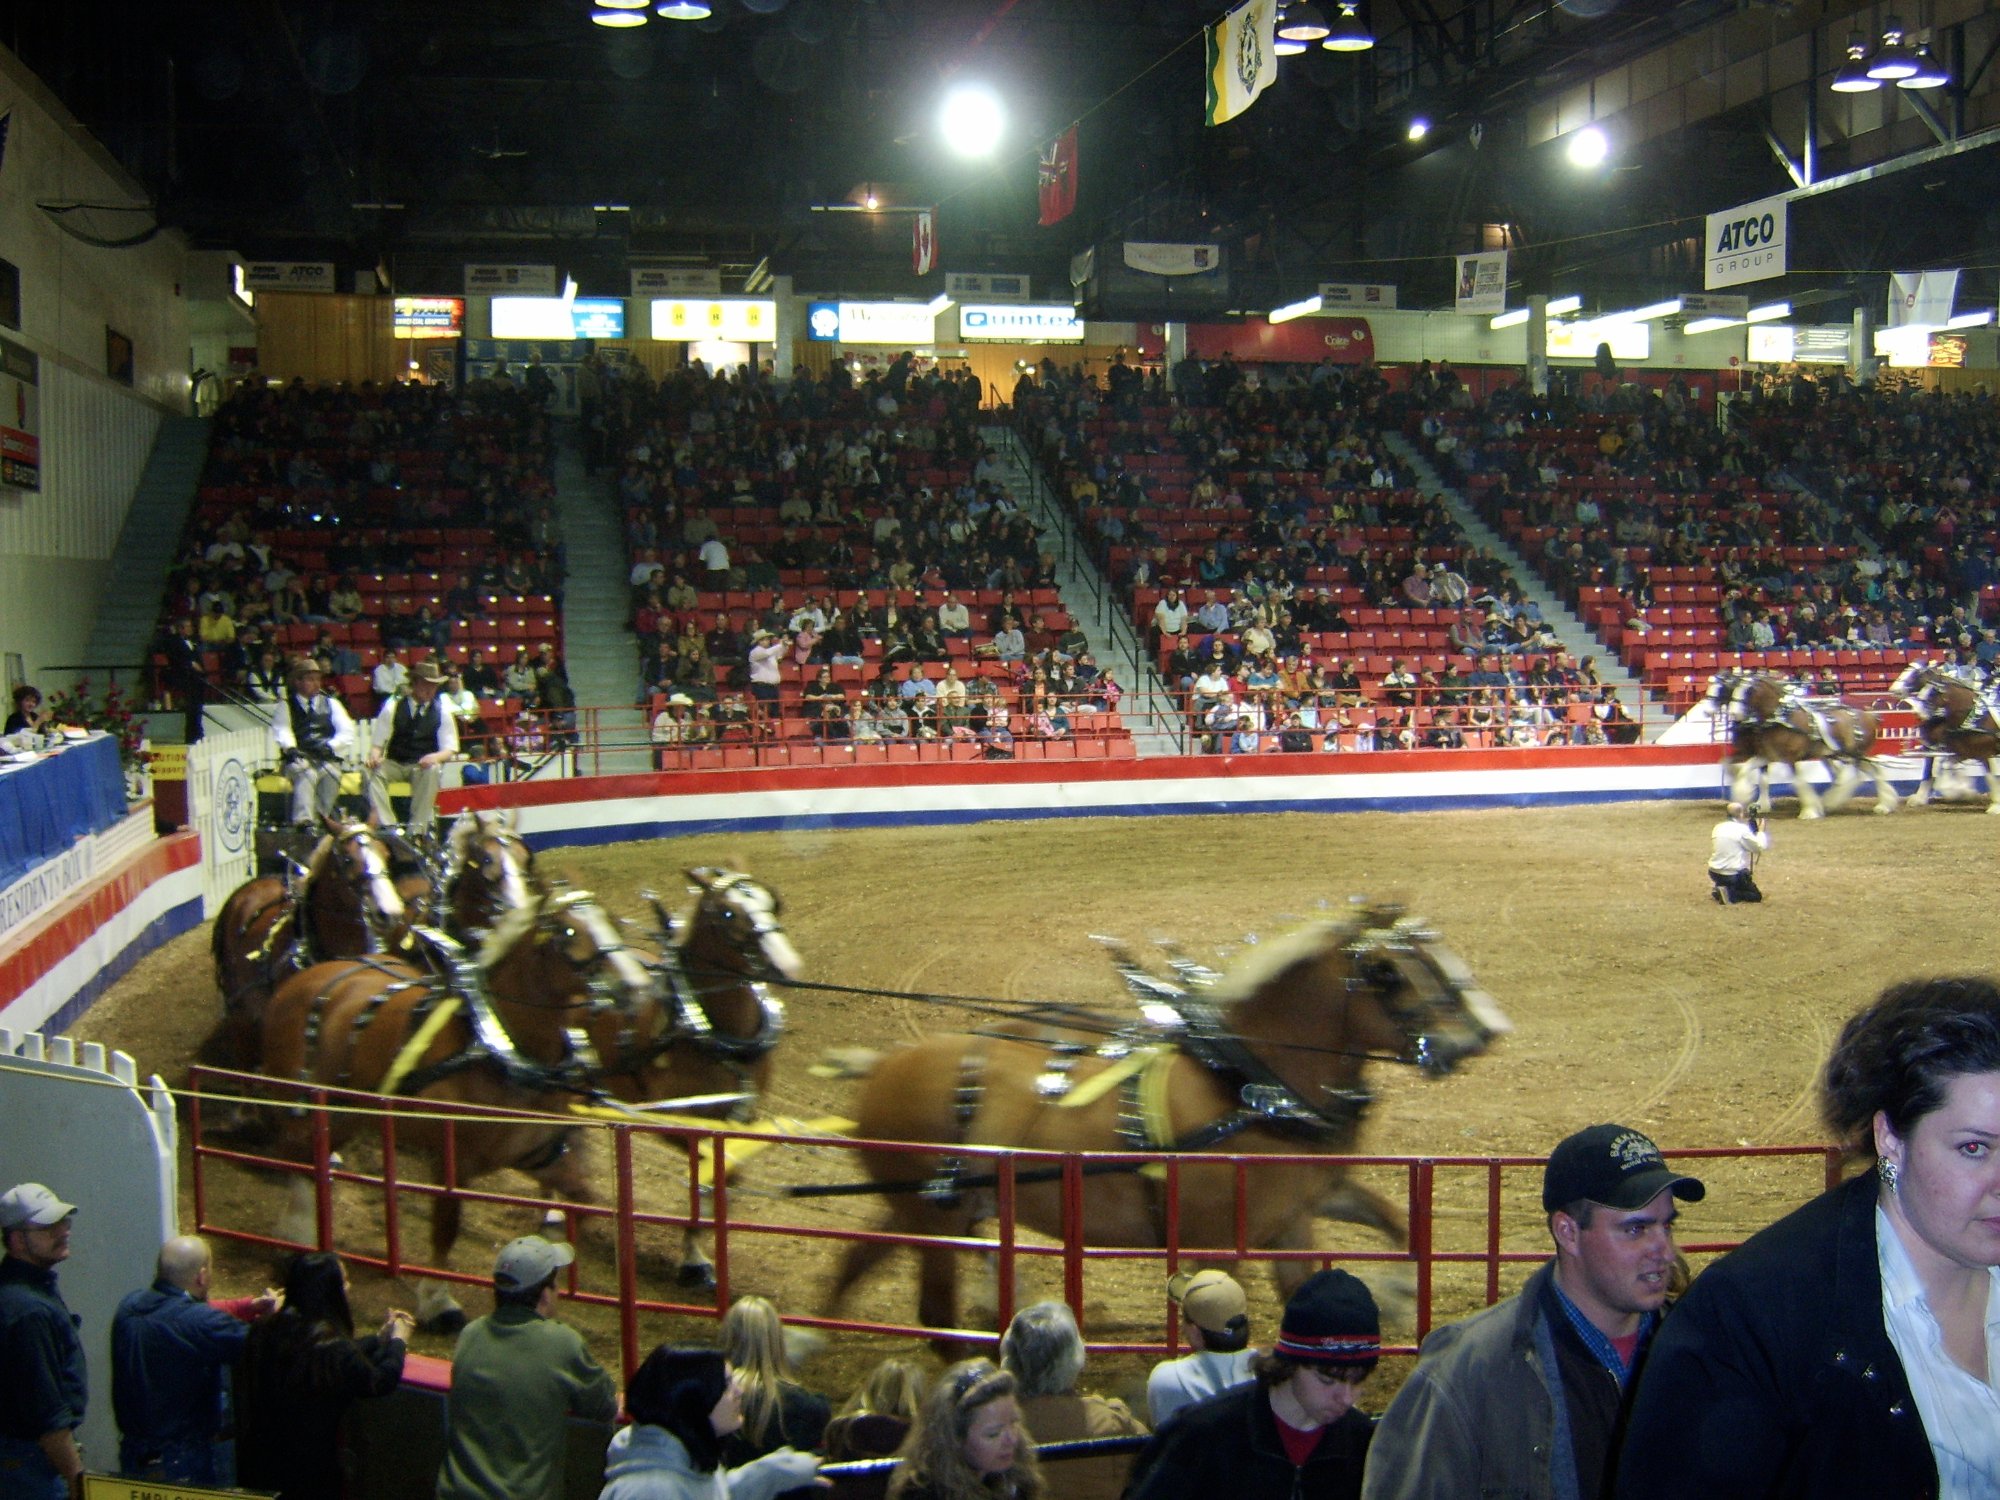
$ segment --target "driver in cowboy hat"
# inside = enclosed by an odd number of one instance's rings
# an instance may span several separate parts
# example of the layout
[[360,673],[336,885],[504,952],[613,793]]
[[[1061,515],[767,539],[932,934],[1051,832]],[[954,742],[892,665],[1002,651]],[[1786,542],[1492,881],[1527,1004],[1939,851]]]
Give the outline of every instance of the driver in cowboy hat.
[[387,699],[373,722],[372,744],[367,756],[367,790],[372,822],[379,827],[395,822],[388,786],[394,781],[406,780],[411,788],[408,828],[427,832],[434,828],[440,766],[459,755],[459,742],[455,720],[439,701],[439,688],[445,680],[434,663],[426,660],[411,670],[408,694]]
[[342,760],[356,748],[356,727],[340,700],[324,692],[322,664],[311,656],[300,656],[291,662],[287,692],[274,713],[271,733],[280,758],[280,768],[292,785],[291,819],[294,824],[309,824],[316,815],[331,816],[335,810],[342,777]]

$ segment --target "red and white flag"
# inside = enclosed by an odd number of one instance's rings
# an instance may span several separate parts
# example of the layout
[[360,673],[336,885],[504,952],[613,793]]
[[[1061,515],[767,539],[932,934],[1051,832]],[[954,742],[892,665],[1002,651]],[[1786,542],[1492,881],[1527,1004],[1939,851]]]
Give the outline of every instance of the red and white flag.
[[912,256],[913,273],[920,276],[930,273],[936,265],[936,248],[934,218],[935,210],[918,210],[913,221]]
[[1077,128],[1074,124],[1045,145],[1041,153],[1038,167],[1039,221],[1040,226],[1052,226],[1069,216],[1075,208],[1077,189]]

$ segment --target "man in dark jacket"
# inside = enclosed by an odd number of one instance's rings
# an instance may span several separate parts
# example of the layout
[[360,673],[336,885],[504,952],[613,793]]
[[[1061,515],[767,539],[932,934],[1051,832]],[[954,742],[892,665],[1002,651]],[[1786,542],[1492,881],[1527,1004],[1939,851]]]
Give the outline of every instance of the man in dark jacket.
[[4,1239],[5,1259],[0,1261],[0,1494],[11,1500],[66,1500],[83,1472],[83,1460],[74,1432],[84,1421],[87,1398],[85,1355],[74,1319],[60,1293],[55,1269],[69,1256],[70,1229],[76,1210],[40,1183],[23,1183],[0,1195],[0,1239]]
[[1232,1500],[1353,1500],[1359,1496],[1373,1422],[1353,1405],[1361,1385],[1376,1366],[1380,1348],[1379,1312],[1366,1285],[1346,1271],[1330,1270],[1312,1275],[1287,1302],[1276,1347],[1252,1360],[1254,1382],[1177,1411],[1136,1459],[1125,1500],[1200,1500],[1227,1495]]

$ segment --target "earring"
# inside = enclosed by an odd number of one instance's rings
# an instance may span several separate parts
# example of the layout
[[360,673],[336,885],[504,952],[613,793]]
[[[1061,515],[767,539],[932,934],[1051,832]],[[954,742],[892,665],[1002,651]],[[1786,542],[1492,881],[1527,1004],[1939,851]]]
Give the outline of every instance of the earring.
[[1899,1168],[1895,1162],[1886,1158],[1880,1158],[1877,1164],[1878,1175],[1885,1188],[1892,1193],[1898,1192]]

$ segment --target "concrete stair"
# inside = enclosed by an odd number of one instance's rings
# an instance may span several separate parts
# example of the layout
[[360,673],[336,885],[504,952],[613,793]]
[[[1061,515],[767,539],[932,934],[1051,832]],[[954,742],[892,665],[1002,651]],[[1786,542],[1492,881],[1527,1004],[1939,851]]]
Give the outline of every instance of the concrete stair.
[[565,659],[571,686],[580,708],[595,711],[600,753],[596,761],[586,757],[581,769],[589,774],[628,774],[652,769],[646,714],[634,705],[639,683],[638,650],[628,627],[630,610],[629,564],[620,515],[610,477],[586,475],[574,431],[566,430],[559,436],[555,469],[555,504],[564,534],[565,574],[562,614]]

